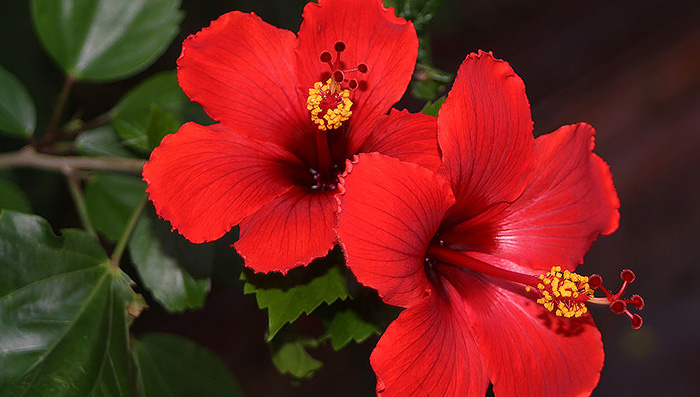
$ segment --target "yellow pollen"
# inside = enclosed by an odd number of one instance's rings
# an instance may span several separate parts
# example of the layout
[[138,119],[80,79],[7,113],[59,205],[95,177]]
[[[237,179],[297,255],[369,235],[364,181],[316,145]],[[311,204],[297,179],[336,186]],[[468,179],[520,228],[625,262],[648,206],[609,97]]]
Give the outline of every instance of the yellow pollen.
[[[318,82],[314,83],[314,87],[309,90],[309,95],[307,98],[307,108],[311,113],[311,119],[321,130],[336,129],[340,127],[344,121],[348,120],[352,114],[351,107],[353,103],[349,98],[350,94],[349,90],[341,88],[339,83],[333,84],[331,79],[328,79],[326,83]],[[334,85],[335,92],[330,91]]]
[[[580,317],[589,311],[585,304],[586,299],[577,299],[582,294],[592,298],[594,292],[588,284],[589,278],[566,270],[562,272],[560,266],[553,266],[549,272],[538,276],[539,282],[536,286],[540,297],[535,301],[539,304],[543,305],[548,311],[553,312],[558,316],[569,318],[576,317]],[[526,290],[531,292],[532,288],[528,286]]]

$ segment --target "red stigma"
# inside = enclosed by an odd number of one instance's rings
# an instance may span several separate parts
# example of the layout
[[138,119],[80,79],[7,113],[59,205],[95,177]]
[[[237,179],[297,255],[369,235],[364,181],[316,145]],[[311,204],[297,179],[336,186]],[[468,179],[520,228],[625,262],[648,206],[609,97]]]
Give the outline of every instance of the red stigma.
[[635,307],[638,310],[642,310],[644,306],[644,301],[642,297],[638,295],[633,295],[631,299],[632,303]]
[[625,302],[620,300],[614,300],[610,305],[610,307],[611,311],[617,314],[621,314],[625,311],[627,307]]
[[323,51],[319,56],[320,61],[327,64],[330,67],[333,84],[338,84],[347,83],[346,87],[352,90],[359,88],[359,82],[355,78],[349,79],[345,76],[352,72],[357,72],[364,74],[368,72],[369,68],[365,63],[359,63],[355,68],[341,68],[341,61],[340,63],[341,54],[346,48],[346,44],[342,41],[337,41],[333,47],[336,53],[335,60],[333,60],[333,57],[330,51]]
[[642,317],[637,314],[634,314],[631,319],[633,329],[637,330],[637,329],[641,328],[641,327],[643,323]]
[[630,283],[634,281],[636,277],[635,278],[635,274],[631,271],[632,270],[626,269],[621,272],[621,277],[623,281]]
[[593,289],[600,289],[605,295],[605,297],[594,297],[589,299],[589,303],[609,305],[611,311],[617,314],[625,314],[631,320],[633,329],[639,329],[643,322],[642,317],[635,313],[630,312],[627,305],[631,305],[637,310],[641,310],[644,306],[644,301],[642,297],[638,295],[634,295],[629,299],[622,299],[620,298],[625,291],[628,285],[632,283],[636,278],[634,272],[628,269],[624,269],[620,275],[623,283],[618,292],[613,294],[605,287],[602,284],[602,277],[599,275],[593,275],[589,277],[589,286]]

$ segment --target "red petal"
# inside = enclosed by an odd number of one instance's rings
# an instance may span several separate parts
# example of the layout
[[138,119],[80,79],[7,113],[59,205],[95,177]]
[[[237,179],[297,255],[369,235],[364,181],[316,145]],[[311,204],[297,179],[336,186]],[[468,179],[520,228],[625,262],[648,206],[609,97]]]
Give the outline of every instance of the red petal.
[[404,161],[418,164],[436,172],[441,163],[440,154],[437,143],[437,121],[435,117],[419,113],[411,113],[406,110],[400,111],[393,109],[389,115],[382,118],[372,132],[358,149],[351,149],[350,154],[365,152],[378,152]]
[[422,299],[419,303],[403,311],[395,321],[391,323],[379,341],[371,356],[371,364],[377,376],[377,394],[383,397],[402,396],[484,396],[489,383],[476,343],[458,295],[451,286],[447,285],[448,296],[442,297],[435,294]]
[[352,68],[363,62],[369,69],[366,74],[355,72],[346,77],[357,79],[362,85],[352,93],[351,98],[354,104],[352,110],[353,114],[348,122],[352,129],[351,147],[357,147],[370,132],[379,118],[387,113],[391,106],[401,98],[411,78],[416,62],[418,47],[418,40],[412,23],[395,16],[393,9],[386,9],[380,0],[363,1],[355,0],[320,0],[319,4],[308,3],[304,9],[303,20],[299,33],[299,46],[297,50],[296,64],[297,82],[301,90],[306,92],[316,82],[327,79],[330,73],[328,65],[320,61],[320,54],[325,51],[332,53],[335,61],[334,43],[342,40],[347,47],[341,54],[341,61],[345,68]]
[[441,108],[438,118],[438,137],[443,156],[443,171],[451,181],[457,204],[454,209],[455,221],[461,221],[483,212],[488,206],[501,201],[511,201],[517,198],[523,190],[534,166],[532,126],[530,111],[523,82],[504,61],[494,59],[492,54],[481,52],[467,57],[461,66],[452,89]]
[[292,183],[289,177],[297,166],[303,171],[303,164],[295,157],[283,149],[271,144],[265,144],[243,138],[220,125],[204,126],[193,123],[186,123],[174,134],[167,135],[153,152],[143,168],[143,178],[149,184],[147,189],[159,215],[170,222],[176,229],[192,242],[199,243],[217,239],[227,232],[244,217],[256,211],[263,205],[291,188]]
[[497,396],[588,396],[598,383],[604,359],[601,337],[590,315],[575,319],[558,318],[530,299],[450,266],[445,266],[441,268],[461,295],[467,309],[467,317],[471,320],[473,332],[478,335],[477,340],[481,354]]
[[427,247],[436,232],[444,214],[454,200],[446,181],[430,171],[415,164],[401,162],[394,158],[373,153],[357,155],[354,163],[348,163],[347,175],[341,182],[340,210],[337,234],[346,256],[347,264],[361,283],[377,290],[386,303],[405,307],[424,297],[429,285],[423,266]]
[[[619,202],[608,166],[593,151],[595,130],[588,124],[576,124],[562,127],[553,133],[537,137],[535,145],[538,160],[533,179],[520,198],[491,220],[478,225],[474,222],[457,226],[446,239],[463,241],[465,245],[453,244],[456,249],[476,249],[536,269],[548,269],[557,264],[572,270],[583,261],[583,257],[599,234],[610,234],[617,228],[619,221]],[[488,235],[495,236],[495,244],[490,250],[475,245],[473,241],[486,240]],[[461,237],[455,236],[456,231],[460,233]]]
[[245,260],[245,264],[257,272],[279,271],[284,273],[297,266],[306,265],[316,258],[324,256],[335,244],[335,235],[332,228],[336,225],[337,202],[331,193],[314,193],[303,187],[296,187],[264,206],[254,214],[243,221],[240,226],[240,240],[233,245]]
[[259,140],[269,141],[286,148],[304,147],[298,143],[303,137],[307,146],[313,143],[303,127],[307,124],[309,118],[306,108],[306,99],[299,96],[295,82],[293,63],[296,38],[293,33],[267,24],[254,14],[246,14],[235,11],[223,15],[201,31],[184,40],[182,53],[178,61],[178,79],[181,87],[191,99],[201,104],[212,118],[221,122],[239,134]]

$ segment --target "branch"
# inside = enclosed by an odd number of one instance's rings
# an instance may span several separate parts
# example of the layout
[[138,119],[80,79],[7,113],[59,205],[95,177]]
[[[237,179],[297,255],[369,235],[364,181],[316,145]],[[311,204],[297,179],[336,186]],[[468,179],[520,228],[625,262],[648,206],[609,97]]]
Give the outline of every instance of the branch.
[[32,146],[27,146],[16,152],[4,153],[0,154],[0,168],[5,167],[26,167],[63,172],[66,168],[74,170],[94,170],[117,171],[132,173],[140,173],[146,160],[115,157],[91,157],[69,156],[61,156],[38,153]]
[[64,109],[67,102],[70,91],[76,79],[71,75],[67,75],[60,93],[49,123],[47,129],[44,141],[46,144],[54,142],[57,138],[56,134],[56,130],[60,121]]

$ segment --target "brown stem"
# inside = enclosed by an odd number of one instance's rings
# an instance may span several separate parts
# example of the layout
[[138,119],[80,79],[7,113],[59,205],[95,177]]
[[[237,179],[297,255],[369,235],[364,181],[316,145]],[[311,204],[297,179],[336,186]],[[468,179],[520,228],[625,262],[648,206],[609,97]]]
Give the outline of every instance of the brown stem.
[[64,110],[71,89],[76,79],[70,74],[65,77],[63,86],[58,97],[57,103],[54,109],[49,123],[47,127],[46,133],[43,144],[45,145],[53,142],[59,138],[56,133],[57,128]]
[[26,167],[63,172],[66,167],[75,170],[95,170],[118,171],[132,173],[140,173],[146,160],[115,157],[91,157],[69,156],[61,156],[39,153],[31,146],[27,146],[18,151],[0,154],[0,168],[5,167]]

